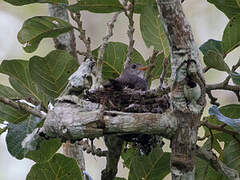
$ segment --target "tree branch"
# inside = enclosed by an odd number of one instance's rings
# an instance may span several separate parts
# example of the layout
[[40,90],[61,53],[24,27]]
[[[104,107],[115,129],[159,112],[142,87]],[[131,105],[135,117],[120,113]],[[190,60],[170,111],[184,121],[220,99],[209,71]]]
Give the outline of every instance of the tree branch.
[[78,30],[80,32],[79,39],[82,40],[86,48],[87,52],[85,53],[86,55],[86,57],[91,58],[92,58],[91,43],[91,41],[89,37],[87,37],[85,32],[86,32],[83,28],[81,19],[81,15],[80,11],[76,13],[75,14],[71,12],[70,13],[71,16],[73,20],[77,23],[78,27],[78,28],[75,29]]
[[21,111],[22,111],[22,110],[27,112],[42,119],[45,119],[46,118],[46,114],[42,112],[27,105],[19,102],[16,102],[8,98],[0,96],[0,102],[1,102],[17,109]]
[[[56,48],[58,49],[59,48],[61,47],[69,53],[73,55],[76,59],[78,61],[76,49],[75,36],[73,31],[69,32],[71,33],[66,33],[61,35],[54,40]],[[63,145],[64,154],[73,158],[76,159],[80,168],[80,169],[85,170],[85,163],[83,153],[81,149],[77,144],[73,145],[72,145],[68,142],[64,144]],[[59,5],[51,4],[49,4],[49,12],[51,16],[59,18],[67,22],[69,22],[69,17],[66,8]],[[90,42],[89,45],[90,47]]]
[[92,89],[96,89],[100,87],[101,87],[102,79],[102,69],[104,53],[106,48],[108,44],[108,41],[113,34],[114,23],[116,22],[117,18],[120,13],[121,12],[116,12],[112,18],[107,24],[108,29],[107,30],[106,36],[103,37],[103,41],[98,51],[98,56],[96,70],[96,80],[94,80],[93,85],[91,88]]
[[[160,18],[169,41],[171,62],[171,79],[173,80],[173,84],[171,94],[172,106],[179,124],[178,130],[171,140],[171,147],[172,151],[171,156],[171,172],[173,180],[180,179],[194,179],[195,173],[194,169],[195,164],[194,157],[194,151],[197,140],[197,133],[198,129],[197,124],[199,124],[202,111],[205,105],[205,94],[205,87],[203,86],[204,82],[202,76],[202,70],[198,48],[195,42],[191,28],[184,14],[180,0],[156,0]],[[184,90],[188,85],[189,78],[190,79],[201,87],[201,97],[197,100],[191,99],[187,103]],[[194,67],[192,62],[194,62]]]
[[127,113],[115,111],[105,111],[103,116],[99,116],[102,107],[98,104],[76,98],[62,97],[55,105],[54,109],[48,113],[48,114],[41,131],[49,137],[59,137],[64,140],[78,140],[84,138],[92,138],[99,137],[105,135],[119,135],[140,133],[149,134],[159,134],[163,136],[168,138],[172,137],[175,133],[178,123],[176,119],[175,114],[168,111],[162,114],[144,113]]
[[[66,33],[61,35],[56,38],[53,39],[55,44],[56,49],[60,49],[65,50],[68,52],[77,59],[76,46],[75,38],[74,33],[73,31]],[[49,9],[49,12],[50,16],[59,18],[67,22],[69,22],[69,19],[68,14],[66,8],[59,5],[50,4],[48,5]]]
[[203,148],[201,148],[198,146],[197,145],[196,151],[196,155],[200,158],[209,162],[213,169],[214,169],[218,172],[224,175],[230,179],[240,180],[239,179],[239,174],[237,170],[233,169],[232,169],[228,167],[220,160],[217,157],[212,151],[208,151]]
[[133,36],[134,30],[135,32],[134,25],[133,16],[134,12],[135,0],[131,0],[133,1],[129,4],[128,5],[128,1],[125,0],[121,1],[119,0],[123,7],[124,11],[125,14],[128,19],[129,23],[128,28],[129,28],[127,32],[129,40],[128,50],[127,53],[126,60],[124,66],[125,68],[126,66],[126,65],[131,63],[131,56],[133,52],[134,41]]

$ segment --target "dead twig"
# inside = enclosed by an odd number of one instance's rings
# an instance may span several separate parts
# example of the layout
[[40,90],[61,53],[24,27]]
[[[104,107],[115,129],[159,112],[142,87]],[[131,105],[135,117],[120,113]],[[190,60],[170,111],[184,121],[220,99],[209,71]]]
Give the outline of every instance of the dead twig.
[[90,38],[86,36],[86,32],[83,28],[82,23],[83,23],[81,19],[81,14],[80,12],[74,13],[71,12],[70,14],[73,20],[77,23],[78,27],[79,28],[74,28],[80,32],[79,38],[81,39],[79,40],[82,40],[86,48],[87,53],[86,51],[85,55],[88,55],[86,56],[90,58],[92,57],[91,46],[91,42]]

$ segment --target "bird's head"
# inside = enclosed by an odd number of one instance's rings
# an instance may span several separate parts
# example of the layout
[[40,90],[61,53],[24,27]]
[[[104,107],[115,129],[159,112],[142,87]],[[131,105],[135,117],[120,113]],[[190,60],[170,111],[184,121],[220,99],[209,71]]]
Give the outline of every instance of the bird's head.
[[145,66],[141,64],[131,64],[127,65],[123,71],[124,76],[125,75],[129,75],[127,76],[132,75],[136,75],[141,78],[144,78],[144,73],[146,69],[147,71],[148,67],[149,66]]

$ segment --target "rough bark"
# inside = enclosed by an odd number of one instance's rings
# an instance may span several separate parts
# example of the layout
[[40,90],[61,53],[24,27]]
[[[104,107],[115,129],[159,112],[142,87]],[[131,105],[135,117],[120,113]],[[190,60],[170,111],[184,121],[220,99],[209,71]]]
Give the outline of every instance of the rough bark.
[[[205,97],[204,82],[201,76],[201,70],[200,59],[198,49],[194,41],[193,34],[190,26],[186,19],[182,9],[181,2],[178,0],[156,0],[160,16],[161,19],[170,44],[171,66],[172,73],[171,74],[171,78],[174,83],[171,92],[171,97],[174,113],[178,122],[178,130],[171,140],[171,147],[172,151],[171,156],[171,167],[172,179],[194,179],[195,169],[194,153],[196,145],[197,138],[198,126],[203,108],[205,104]],[[191,79],[201,87],[201,97],[196,101],[191,101],[187,102],[185,96],[184,89],[187,84],[188,78],[194,76],[197,78]],[[195,65],[193,72],[190,68],[193,61]]]
[[[76,47],[75,36],[73,31],[66,33],[61,35],[56,38],[53,39],[55,44],[56,49],[60,49],[65,50],[77,59]],[[65,155],[73,158],[76,159],[81,170],[85,170],[85,163],[82,149],[80,145],[76,144],[70,144],[70,142],[65,142],[67,143],[63,144],[63,151]],[[67,22],[69,22],[69,18],[67,10],[63,7],[59,5],[49,4],[49,12],[50,16],[59,18]]]

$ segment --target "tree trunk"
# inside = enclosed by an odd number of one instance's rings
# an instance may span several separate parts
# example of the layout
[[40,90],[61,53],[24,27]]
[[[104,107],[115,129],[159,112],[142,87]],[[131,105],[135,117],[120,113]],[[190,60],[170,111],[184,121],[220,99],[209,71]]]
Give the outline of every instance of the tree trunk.
[[[171,78],[174,82],[171,91],[171,100],[173,108],[173,112],[175,115],[178,122],[178,130],[171,140],[171,147],[172,151],[171,158],[171,167],[172,179],[194,179],[195,171],[195,160],[194,153],[197,140],[198,126],[205,103],[205,97],[204,82],[201,75],[202,73],[200,62],[200,58],[197,46],[195,44],[191,28],[183,12],[180,0],[156,0],[160,16],[170,44],[171,66]],[[195,100],[186,101],[184,90],[190,77],[196,83],[201,87],[201,95],[199,99],[195,101]],[[193,65],[195,70],[192,71],[189,67]]]

